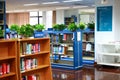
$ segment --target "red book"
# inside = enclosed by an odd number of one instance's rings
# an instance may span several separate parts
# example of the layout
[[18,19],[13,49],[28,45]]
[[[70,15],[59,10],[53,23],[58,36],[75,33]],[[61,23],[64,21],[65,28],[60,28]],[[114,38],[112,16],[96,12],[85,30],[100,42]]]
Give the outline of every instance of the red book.
[[39,48],[37,42],[35,45],[35,52],[38,52],[39,49],[37,48]]
[[6,73],[10,73],[10,64],[7,64],[6,67]]
[[29,80],[33,80],[32,77],[32,75],[29,75],[27,79]]
[[7,67],[6,63],[3,63],[2,66],[2,74],[6,74],[7,72],[6,67]]

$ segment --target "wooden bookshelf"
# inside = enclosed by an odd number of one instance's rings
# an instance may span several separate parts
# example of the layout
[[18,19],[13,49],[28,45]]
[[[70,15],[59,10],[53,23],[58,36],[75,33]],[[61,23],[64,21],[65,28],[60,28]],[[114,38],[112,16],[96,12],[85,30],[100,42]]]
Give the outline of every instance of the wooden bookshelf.
[[0,80],[18,80],[17,71],[17,40],[0,40]]
[[[50,65],[50,39],[48,38],[36,38],[34,39],[19,39],[18,42],[18,62],[19,80],[23,80],[23,78],[33,75],[37,75],[36,79],[39,80],[47,80],[49,77],[49,80],[52,80],[51,63]],[[33,66],[29,66],[30,63]],[[24,45],[24,47],[20,47],[23,45]],[[26,49],[23,48],[26,46]]]

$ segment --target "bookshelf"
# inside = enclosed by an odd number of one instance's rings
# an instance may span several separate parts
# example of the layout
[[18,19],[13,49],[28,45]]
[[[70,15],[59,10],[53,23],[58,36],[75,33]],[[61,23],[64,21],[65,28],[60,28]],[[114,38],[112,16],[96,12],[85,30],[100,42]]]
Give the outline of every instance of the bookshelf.
[[84,30],[82,34],[82,46],[83,60],[83,64],[94,64],[94,54],[95,56],[94,47],[94,31],[86,30]]
[[50,65],[50,39],[48,38],[36,38],[34,39],[19,39],[18,42],[18,58],[19,78],[20,76],[19,80],[31,79],[36,80],[47,80],[49,77],[49,80],[52,80],[51,63]]
[[97,55],[97,64],[102,65],[113,66],[120,67],[120,63],[119,65],[120,61],[120,58],[119,60],[120,56],[120,43],[118,42],[107,42],[109,43],[105,42],[107,43],[97,43],[96,53]]
[[82,50],[81,52],[82,48],[81,44],[82,46],[82,41],[80,40],[79,42],[77,39],[78,36],[77,33],[82,33],[79,31],[73,32],[66,30],[64,31],[47,31],[48,35],[49,35],[50,39],[51,53],[50,51],[51,55],[50,56],[53,69],[54,68],[58,68],[73,69],[77,69],[82,67]]
[[17,40],[0,40],[0,80],[18,80],[17,69]]
[[69,25],[71,23],[75,23],[74,18],[70,17],[65,17],[64,19],[65,25]]

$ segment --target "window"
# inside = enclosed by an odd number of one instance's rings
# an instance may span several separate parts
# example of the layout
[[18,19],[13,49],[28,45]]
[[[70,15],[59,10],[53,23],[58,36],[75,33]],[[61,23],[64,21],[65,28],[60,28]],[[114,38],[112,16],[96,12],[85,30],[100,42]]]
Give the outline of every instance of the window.
[[30,12],[30,24],[33,25],[38,24],[42,24],[43,22],[42,11],[38,11],[34,12]]

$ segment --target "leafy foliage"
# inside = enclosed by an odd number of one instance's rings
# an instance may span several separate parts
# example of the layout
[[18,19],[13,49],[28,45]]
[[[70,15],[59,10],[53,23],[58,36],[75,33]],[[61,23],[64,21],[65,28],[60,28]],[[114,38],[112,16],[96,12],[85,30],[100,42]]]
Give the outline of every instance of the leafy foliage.
[[80,23],[78,26],[78,28],[80,28],[82,30],[86,29],[85,28],[85,23],[81,22]]
[[27,25],[23,25],[21,26],[19,34],[24,36],[25,37],[29,37],[33,36],[34,31],[31,25],[29,24],[25,24]]
[[96,23],[92,22],[87,24],[88,28],[94,30],[95,26],[95,24]]
[[70,23],[68,26],[68,30],[73,31],[77,30],[78,28],[76,24],[74,23]]
[[68,27],[64,24],[55,24],[54,26],[53,24],[53,29],[57,31],[60,31],[65,29],[66,28]]
[[11,32],[12,31],[16,31],[15,32],[19,33],[19,31],[20,27],[16,24],[12,24],[10,27]]
[[44,30],[45,29],[45,25],[41,24],[36,24],[34,28],[35,30],[40,31]]
[[0,37],[4,37],[4,30],[1,29],[1,26],[0,28]]

